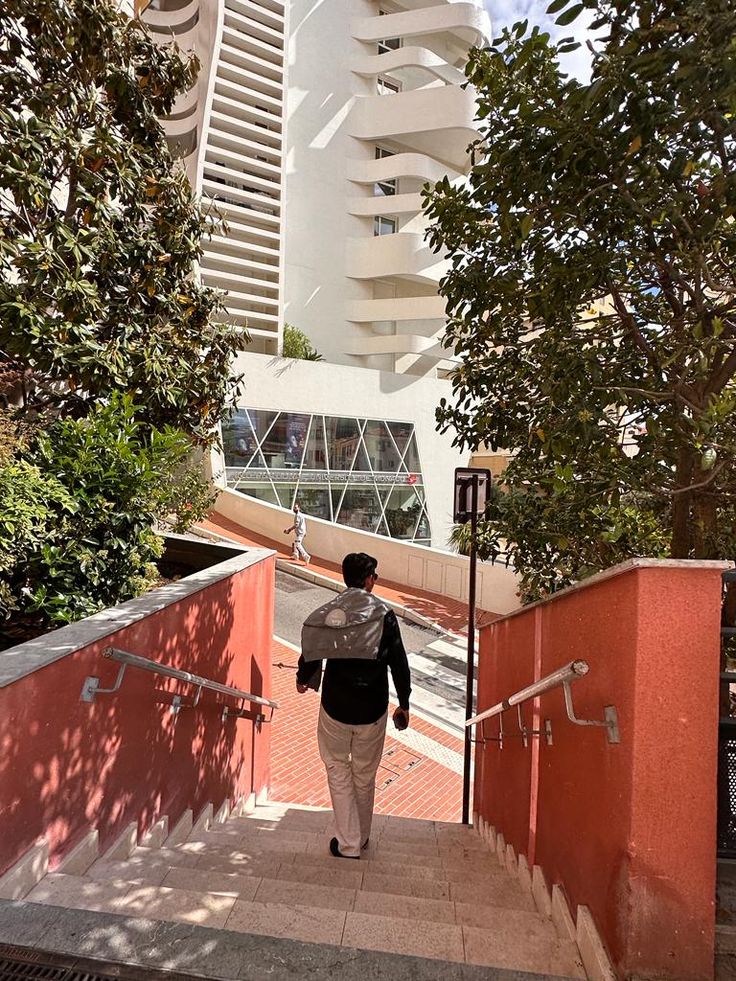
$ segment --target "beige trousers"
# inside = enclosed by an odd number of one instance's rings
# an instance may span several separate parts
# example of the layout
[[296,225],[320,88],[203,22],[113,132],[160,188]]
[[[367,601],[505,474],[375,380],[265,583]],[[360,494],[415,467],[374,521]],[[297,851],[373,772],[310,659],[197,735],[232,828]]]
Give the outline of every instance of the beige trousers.
[[303,544],[305,536],[297,536],[294,541],[292,547],[292,557],[295,559],[301,559],[302,561],[309,562],[310,556],[305,549]]
[[387,711],[376,723],[351,726],[333,720],[321,706],[317,731],[320,756],[325,766],[333,809],[339,850],[345,856],[360,857],[361,846],[370,836],[375,792],[375,778],[382,754],[386,731]]

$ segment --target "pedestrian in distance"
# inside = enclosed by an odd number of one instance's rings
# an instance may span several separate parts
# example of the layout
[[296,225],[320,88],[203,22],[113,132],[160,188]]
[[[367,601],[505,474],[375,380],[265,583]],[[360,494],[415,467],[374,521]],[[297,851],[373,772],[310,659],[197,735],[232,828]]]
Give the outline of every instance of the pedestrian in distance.
[[298,502],[293,505],[293,511],[295,516],[293,525],[284,530],[284,534],[289,534],[293,531],[295,535],[294,541],[292,547],[292,558],[297,562],[300,558],[305,564],[309,564],[311,557],[307,552],[303,544],[306,533],[306,519]]
[[297,667],[296,686],[299,693],[322,689],[317,734],[320,756],[325,766],[334,815],[336,834],[330,841],[330,853],[336,857],[358,859],[369,843],[374,804],[376,773],[382,756],[387,724],[389,695],[388,674],[390,670],[400,705],[393,713],[394,726],[401,731],[409,726],[410,671],[396,616],[392,610],[372,593],[378,579],[376,558],[363,553],[350,553],[343,559],[342,568],[346,591],[317,609],[305,620],[302,630],[302,650]]

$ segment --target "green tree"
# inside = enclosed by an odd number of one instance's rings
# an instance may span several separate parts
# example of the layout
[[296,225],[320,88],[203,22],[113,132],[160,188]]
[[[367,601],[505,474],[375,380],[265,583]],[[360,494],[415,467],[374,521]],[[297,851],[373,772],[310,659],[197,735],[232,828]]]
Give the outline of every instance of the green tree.
[[438,426],[456,431],[455,443],[475,448],[482,442],[513,451],[504,479],[506,493],[492,502],[482,534],[485,555],[507,546],[530,598],[629,556],[733,557],[736,491],[736,221],[736,8],[730,0],[639,0],[628,2],[554,0],[549,9],[564,26],[587,10],[594,16],[590,85],[565,76],[559,58],[577,45],[569,39],[553,45],[547,35],[522,23],[470,57],[466,76],[477,89],[480,136],[473,148],[473,166],[466,186],[440,182],[427,197],[433,246],[448,248],[452,266],[440,286],[450,314],[446,340],[461,362],[453,377],[454,395],[438,408]]
[[0,11],[0,366],[14,386],[11,396],[35,413],[51,410],[80,417],[114,389],[130,393],[143,419],[153,426],[174,425],[201,441],[209,439],[229,400],[232,355],[243,346],[243,334],[217,323],[218,293],[199,284],[192,273],[210,225],[203,209],[195,203],[183,169],[174,163],[158,118],[171,110],[176,95],[192,86],[198,67],[195,59],[182,59],[175,47],[156,46],[139,23],[119,13],[111,0],[5,0]]
[[[201,518],[213,503],[207,493],[202,497],[200,482],[193,489],[188,485],[190,438],[176,429],[153,430],[136,419],[137,408],[128,396],[113,395],[109,404],[96,406],[84,419],[56,419],[26,445],[25,439],[17,439],[15,450],[0,450],[0,569],[4,588],[0,592],[0,636],[10,640],[51,623],[66,623],[139,594],[159,576],[154,563],[161,554],[163,543],[154,530],[155,524],[166,523],[176,526]],[[3,618],[12,622],[3,627]]]
[[322,356],[313,347],[306,334],[297,327],[285,322],[283,337],[283,345],[282,356],[288,358],[312,361],[323,361]]
[[153,528],[166,524],[180,531],[210,507],[213,496],[197,465],[197,450],[213,441],[217,423],[234,400],[238,380],[231,377],[232,355],[243,347],[247,336],[218,322],[220,295],[199,283],[194,270],[213,220],[194,199],[181,165],[172,158],[158,118],[171,110],[177,94],[192,87],[198,68],[195,58],[182,58],[176,48],[155,45],[141,24],[122,15],[113,0],[7,0],[0,8],[0,398],[7,408],[0,415],[0,631],[8,641],[91,613],[142,592],[156,574],[152,563],[162,548]]

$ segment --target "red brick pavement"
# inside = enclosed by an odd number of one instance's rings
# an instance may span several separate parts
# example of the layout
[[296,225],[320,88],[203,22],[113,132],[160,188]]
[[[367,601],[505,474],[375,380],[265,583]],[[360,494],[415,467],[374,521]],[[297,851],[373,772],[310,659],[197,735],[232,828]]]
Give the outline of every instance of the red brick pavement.
[[[458,633],[467,632],[467,604],[447,597],[380,579],[375,589],[376,594],[420,614],[446,630]],[[258,534],[219,514],[213,512],[208,519],[200,522],[199,527],[243,544],[274,549],[282,559],[291,559],[291,552],[287,540],[275,541]],[[341,582],[342,578],[339,566],[333,562],[313,556],[308,568],[312,571]],[[477,614],[477,624],[479,627],[498,618],[496,613],[479,610]]]
[[[329,807],[330,803],[324,769],[318,754],[316,732],[319,697],[311,691],[301,695],[295,691],[295,670],[298,656],[296,652],[274,640],[273,697],[281,705],[274,715],[271,746],[271,798],[284,802]],[[393,739],[389,722],[384,755],[377,777],[376,813],[445,821],[459,821],[461,816],[462,776]],[[412,714],[411,725],[415,731],[458,753],[463,751],[463,741]]]
[[[271,798],[284,802],[329,807],[330,803],[324,769],[318,754],[316,732],[319,697],[312,691],[300,696],[295,689],[295,671],[298,654],[274,639],[273,698],[281,704],[274,716],[271,746]],[[389,721],[383,761],[377,776],[376,813],[448,821],[459,821],[461,816],[462,777],[452,770],[395,740],[391,735],[392,727]],[[375,590],[378,595],[418,612],[446,630],[462,633],[467,627],[467,607],[458,601],[381,579]],[[288,540],[275,541],[253,532],[214,512],[200,524],[202,528],[243,544],[274,549],[281,558],[291,559]],[[411,720],[411,729],[462,755],[464,745],[460,739],[420,718],[414,713]],[[332,562],[314,557],[308,568],[320,574],[341,582],[340,567]],[[479,624],[496,619],[496,614],[480,611]]]

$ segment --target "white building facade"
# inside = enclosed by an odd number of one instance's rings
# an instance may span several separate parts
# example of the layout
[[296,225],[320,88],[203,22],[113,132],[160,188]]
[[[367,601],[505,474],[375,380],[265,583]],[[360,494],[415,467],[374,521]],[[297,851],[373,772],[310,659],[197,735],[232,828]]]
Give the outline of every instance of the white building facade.
[[[183,157],[195,189],[223,215],[227,224],[206,243],[200,271],[203,281],[225,291],[229,320],[247,329],[252,343],[235,368],[247,378],[240,412],[223,426],[226,474],[229,485],[272,506],[290,507],[296,497],[312,515],[383,535],[445,547],[451,521],[452,468],[468,463],[431,424],[435,405],[452,391],[445,377],[452,364],[440,343],[444,330],[444,302],[436,290],[446,262],[426,246],[421,188],[445,176],[458,180],[468,167],[467,146],[474,137],[474,93],[461,87],[468,47],[486,42],[491,29],[482,3],[412,0],[155,0],[142,16],[157,36],[195,50],[203,66],[195,89],[181,99],[163,126]],[[284,321],[301,329],[324,359],[317,372],[307,372],[319,391],[301,381],[295,390],[288,362],[279,360]]]

